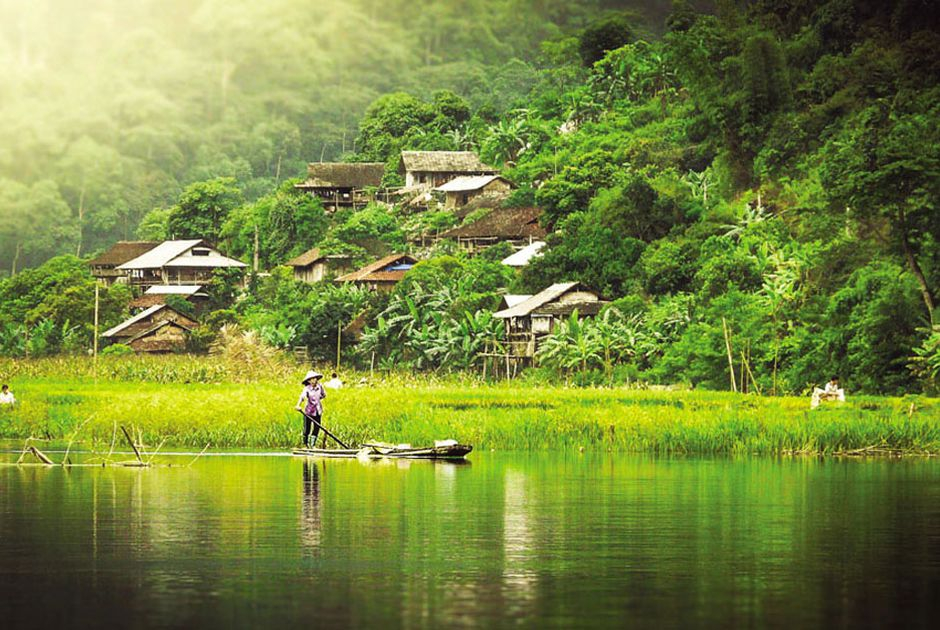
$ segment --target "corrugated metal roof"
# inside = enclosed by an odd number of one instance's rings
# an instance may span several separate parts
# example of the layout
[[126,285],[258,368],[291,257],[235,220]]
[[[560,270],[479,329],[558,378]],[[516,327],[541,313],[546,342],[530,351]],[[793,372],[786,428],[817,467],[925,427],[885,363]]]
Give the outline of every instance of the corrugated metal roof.
[[163,267],[174,268],[243,268],[248,266],[245,263],[231,258],[219,255],[221,256],[181,256],[173,259],[163,265]]
[[512,307],[494,313],[494,317],[504,319],[529,315],[531,312],[545,304],[557,299],[569,291],[579,286],[578,282],[555,283],[554,284],[526,300]]
[[487,174],[497,174],[498,170],[483,163],[476,153],[468,151],[402,151],[399,168],[400,172],[445,172]]
[[502,299],[503,302],[506,306],[506,308],[511,308],[529,299],[534,296],[527,294],[521,294],[517,295],[511,294],[505,294]]
[[510,185],[510,181],[500,175],[480,175],[478,176],[459,176],[436,188],[434,190],[442,192],[466,192],[480,190],[496,180],[501,180]]
[[181,255],[190,249],[204,243],[200,238],[193,240],[181,240],[165,241],[143,254],[129,261],[118,266],[117,268],[126,270],[141,269],[156,269],[164,267],[169,261]]
[[199,285],[155,285],[148,288],[145,292],[146,295],[184,295],[189,296],[194,295],[202,290],[204,288]]
[[544,241],[535,241],[520,250],[505,258],[500,262],[504,265],[512,267],[523,267],[528,265],[534,257],[538,256],[546,244]]
[[126,320],[120,324],[106,331],[102,335],[102,337],[109,337],[113,336],[132,325],[142,321],[148,317],[164,308],[169,308],[164,304],[159,304],[150,307]]

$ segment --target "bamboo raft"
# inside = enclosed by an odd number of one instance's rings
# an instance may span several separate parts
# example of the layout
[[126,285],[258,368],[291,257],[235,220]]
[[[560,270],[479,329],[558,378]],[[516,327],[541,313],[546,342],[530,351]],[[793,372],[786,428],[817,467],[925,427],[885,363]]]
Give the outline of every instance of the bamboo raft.
[[421,459],[454,460],[464,459],[466,455],[472,451],[473,446],[455,443],[438,445],[427,447],[414,448],[409,445],[397,445],[377,443],[367,443],[358,448],[336,449],[296,448],[292,450],[292,454],[296,456],[335,458],[363,458],[367,459],[386,458]]

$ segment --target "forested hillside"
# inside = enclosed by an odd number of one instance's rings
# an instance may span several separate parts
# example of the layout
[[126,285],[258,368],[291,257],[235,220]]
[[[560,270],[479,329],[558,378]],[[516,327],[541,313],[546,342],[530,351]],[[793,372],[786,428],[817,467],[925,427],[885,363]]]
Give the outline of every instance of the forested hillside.
[[[4,217],[46,217],[5,231],[3,265],[37,263],[52,253],[85,251],[134,232],[138,220],[151,210],[136,233],[147,237],[193,235],[193,227],[247,261],[259,233],[262,264],[269,269],[313,245],[365,258],[408,248],[408,238],[467,221],[446,210],[413,214],[379,205],[327,217],[319,203],[294,192],[288,180],[320,157],[387,163],[386,184],[401,184],[394,166],[402,149],[473,149],[517,185],[508,205],[541,207],[549,237],[546,252],[518,276],[498,263],[504,248],[468,260],[446,241],[436,245],[389,297],[343,287],[311,287],[293,282],[283,267],[255,283],[238,304],[220,304],[210,323],[233,321],[260,332],[272,345],[302,344],[329,357],[337,329],[360,317],[366,328],[355,351],[362,362],[427,369],[478,368],[481,350],[500,342],[501,326],[491,318],[501,289],[530,294],[558,281],[579,280],[615,303],[599,319],[560,325],[540,356],[542,369],[595,382],[639,380],[727,389],[731,361],[741,387],[766,392],[801,392],[837,373],[852,391],[887,392],[934,390],[940,367],[940,329],[932,328],[940,261],[940,213],[940,6],[928,0],[723,1],[706,14],[679,0],[659,24],[590,3],[515,2],[400,4],[358,3],[334,22],[289,4],[226,21],[226,4],[191,11],[187,30],[173,31],[174,21],[151,16],[178,45],[124,52],[120,63],[151,69],[153,86],[121,86],[103,75],[86,106],[63,87],[62,98],[21,97],[38,87],[24,71],[16,78],[17,142],[1,141]],[[49,319],[54,309],[29,298],[16,309],[0,304],[0,318]],[[265,17],[278,16],[298,40],[264,34]],[[299,55],[254,55],[249,44],[305,51]],[[24,279],[0,284],[3,300],[24,294]],[[35,228],[34,245],[17,254],[7,246]],[[212,23],[212,54],[190,39]],[[33,64],[33,52],[12,47],[3,54]],[[177,90],[194,96],[190,101],[156,99]],[[198,65],[193,73],[172,72],[173,62]],[[58,274],[80,263],[58,259]],[[188,43],[201,54],[176,56]],[[31,128],[38,110],[51,118]],[[140,90],[137,105],[119,103]],[[118,312],[122,296],[113,295],[110,308]],[[345,43],[331,49],[329,33]],[[370,33],[349,41],[345,32]]]
[[219,176],[235,177],[246,200],[274,190],[285,178],[301,176],[307,161],[339,158],[353,151],[359,115],[378,95],[400,89],[426,96],[439,89],[454,89],[476,106],[491,106],[499,111],[525,94],[536,81],[540,41],[578,30],[603,10],[630,5],[658,25],[669,0],[605,2],[598,0],[475,0],[457,2],[378,0],[255,1],[239,0],[14,0],[0,3],[0,253],[0,267],[6,274],[62,253],[90,254],[119,238],[132,238],[142,216],[152,209],[171,205],[185,185]]

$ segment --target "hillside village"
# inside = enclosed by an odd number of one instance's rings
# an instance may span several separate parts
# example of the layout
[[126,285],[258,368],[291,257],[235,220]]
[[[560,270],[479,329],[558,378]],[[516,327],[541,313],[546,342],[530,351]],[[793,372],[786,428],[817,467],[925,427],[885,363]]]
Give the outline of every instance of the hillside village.
[[[406,182],[402,188],[382,188],[383,163],[310,163],[307,179],[293,186],[321,202],[327,213],[378,205],[391,211],[400,206],[414,212],[444,209],[459,215],[472,202],[479,216],[461,226],[424,235],[410,243],[411,253],[392,253],[357,267],[351,255],[327,253],[317,246],[281,264],[291,269],[295,280],[308,284],[327,283],[347,284],[378,292],[390,292],[433,247],[444,240],[454,241],[459,251],[471,257],[493,246],[503,245],[508,253],[499,263],[515,270],[526,266],[544,246],[545,229],[539,225],[540,209],[533,207],[504,207],[513,184],[470,151],[403,151],[398,172]],[[238,287],[244,289],[249,273],[264,275],[268,272],[227,256],[205,239],[119,242],[87,263],[93,275],[101,285],[126,284],[136,295],[129,305],[131,317],[102,333],[103,339],[146,353],[180,352],[189,348],[188,337],[200,323],[211,289],[206,285],[220,269],[241,271]],[[553,331],[555,322],[577,312],[584,316],[595,316],[603,302],[598,294],[573,282],[554,284],[534,296],[505,293],[494,317],[504,321],[507,342],[504,359],[530,363],[536,355],[539,341]],[[181,313],[179,300],[192,307]]]
[[[558,3],[568,15],[557,28],[527,30],[508,48],[485,36],[487,53],[471,60],[438,37],[442,57],[424,53],[409,73],[398,73],[396,55],[361,53],[373,83],[343,77],[343,89],[323,90],[324,75],[284,73],[282,66],[230,76],[241,88],[215,96],[211,106],[176,83],[163,85],[155,103],[186,103],[187,119],[130,116],[135,104],[101,102],[82,126],[54,116],[57,141],[0,155],[19,172],[17,181],[0,182],[0,202],[13,219],[0,226],[0,355],[16,357],[87,353],[97,338],[104,353],[208,352],[238,333],[256,343],[322,362],[350,361],[362,368],[511,374],[598,384],[641,382],[776,393],[809,391],[835,373],[855,392],[940,391],[940,327],[936,315],[940,229],[933,200],[940,196],[936,10],[896,11],[893,3],[829,0],[779,12],[771,3],[725,4],[715,13],[678,1],[650,32],[628,14],[578,15],[579,2]],[[471,19],[460,8],[457,33],[476,38],[496,14],[485,10]],[[418,40],[402,37],[392,40],[408,48]],[[279,57],[286,64],[301,58],[296,52]]]

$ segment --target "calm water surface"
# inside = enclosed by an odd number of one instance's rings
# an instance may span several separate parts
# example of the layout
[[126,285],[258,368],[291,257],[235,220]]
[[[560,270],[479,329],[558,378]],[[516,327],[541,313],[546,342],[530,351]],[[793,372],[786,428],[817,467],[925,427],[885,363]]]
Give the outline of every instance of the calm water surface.
[[261,627],[283,622],[394,627],[506,626],[555,627],[933,627],[940,612],[940,461],[837,461],[754,459],[670,459],[636,456],[473,454],[471,463],[316,461],[284,457],[206,456],[187,469],[189,458],[163,458],[177,467],[144,470],[87,468],[56,469],[0,467],[0,626]]

